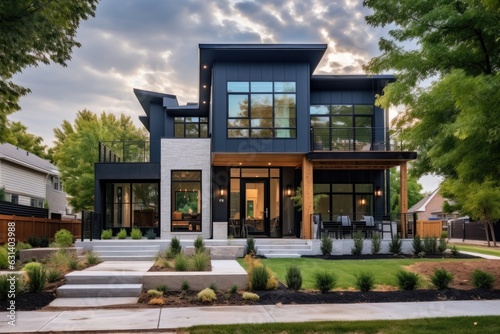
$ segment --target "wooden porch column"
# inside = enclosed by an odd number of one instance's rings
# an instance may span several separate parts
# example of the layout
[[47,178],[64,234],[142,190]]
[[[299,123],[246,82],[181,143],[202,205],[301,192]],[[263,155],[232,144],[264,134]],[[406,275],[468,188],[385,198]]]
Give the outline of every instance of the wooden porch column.
[[311,222],[311,216],[313,213],[313,166],[312,162],[308,160],[306,156],[304,155],[302,163],[302,239],[311,239],[312,237],[311,233],[312,229]]
[[401,224],[401,237],[406,239],[407,235],[407,230],[406,232],[407,227],[405,223],[406,219],[406,215],[408,211],[408,196],[407,181],[408,175],[407,166],[407,162],[403,162],[400,167],[400,202]]

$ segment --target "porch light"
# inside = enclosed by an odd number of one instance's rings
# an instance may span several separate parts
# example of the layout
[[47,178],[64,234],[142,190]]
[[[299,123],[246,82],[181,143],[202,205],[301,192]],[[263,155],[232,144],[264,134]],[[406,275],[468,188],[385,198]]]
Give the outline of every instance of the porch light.
[[225,194],[225,186],[223,185],[221,185],[219,189],[219,194],[222,198]]
[[287,197],[291,197],[292,195],[292,190],[290,185],[287,185],[286,188],[286,195]]
[[361,206],[362,205],[365,205],[366,204],[366,200],[364,196],[363,196],[360,201]]
[[382,191],[380,187],[376,187],[375,192],[375,196],[377,197],[381,197],[382,195]]

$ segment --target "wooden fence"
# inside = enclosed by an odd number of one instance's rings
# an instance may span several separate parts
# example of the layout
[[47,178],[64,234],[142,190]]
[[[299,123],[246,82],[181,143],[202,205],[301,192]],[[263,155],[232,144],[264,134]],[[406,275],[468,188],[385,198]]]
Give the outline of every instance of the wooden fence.
[[417,220],[416,235],[420,236],[421,238],[426,237],[433,237],[440,238],[442,234],[443,228],[442,221],[440,220],[431,220],[433,221],[425,220]]
[[30,236],[34,236],[41,237],[45,236],[52,240],[55,233],[61,229],[65,229],[71,232],[75,239],[81,236],[81,220],[61,220],[41,218],[6,215],[0,215],[0,244],[7,242],[9,222],[15,222],[15,237],[16,241],[20,241],[27,242]]

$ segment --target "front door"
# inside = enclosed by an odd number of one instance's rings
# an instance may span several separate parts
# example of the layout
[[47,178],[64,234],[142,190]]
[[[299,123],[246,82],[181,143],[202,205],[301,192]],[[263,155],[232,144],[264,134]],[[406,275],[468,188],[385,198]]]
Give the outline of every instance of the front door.
[[257,235],[266,236],[270,236],[270,225],[269,184],[269,180],[241,179],[241,210],[243,213],[243,224],[244,234],[248,236]]

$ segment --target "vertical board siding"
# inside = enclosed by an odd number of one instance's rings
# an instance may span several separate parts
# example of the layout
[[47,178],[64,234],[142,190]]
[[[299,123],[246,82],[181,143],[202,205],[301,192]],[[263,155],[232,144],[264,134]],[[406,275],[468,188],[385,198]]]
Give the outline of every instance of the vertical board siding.
[[417,220],[417,235],[423,238],[428,237],[433,237],[440,238],[442,233],[442,220],[434,221]]

